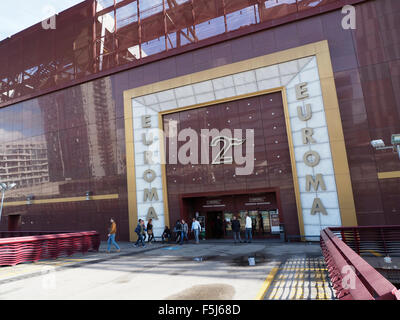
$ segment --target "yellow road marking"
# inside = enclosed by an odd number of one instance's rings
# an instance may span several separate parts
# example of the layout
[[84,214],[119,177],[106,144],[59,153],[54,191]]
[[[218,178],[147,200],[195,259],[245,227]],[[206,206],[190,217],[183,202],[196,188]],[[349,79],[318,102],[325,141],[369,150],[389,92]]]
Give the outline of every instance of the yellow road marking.
[[265,280],[256,297],[255,300],[260,300],[264,299],[266,293],[272,282],[275,277],[275,276],[279,269],[278,267],[273,267]]
[[366,251],[362,250],[365,252],[368,252],[373,254],[374,256],[378,257],[382,257],[383,255],[373,250],[364,250]]

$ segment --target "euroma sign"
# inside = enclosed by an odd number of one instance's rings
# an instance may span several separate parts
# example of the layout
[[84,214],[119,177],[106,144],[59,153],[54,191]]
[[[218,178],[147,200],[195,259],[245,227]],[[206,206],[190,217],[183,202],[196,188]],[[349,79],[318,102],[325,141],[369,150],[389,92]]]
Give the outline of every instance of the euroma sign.
[[[143,165],[147,167],[142,176],[143,181],[149,185],[143,189],[143,204],[150,204],[145,218],[148,222],[149,219],[158,220],[157,210],[152,206],[152,202],[160,201],[159,190],[156,179],[158,170],[154,166],[179,163],[183,165],[208,164],[218,165],[221,164],[236,164],[235,175],[249,175],[253,173],[254,169],[254,129],[245,130],[246,138],[242,139],[242,130],[237,129],[233,130],[227,129],[220,130],[214,129],[202,129],[199,135],[195,130],[189,128],[181,130],[178,134],[177,122],[171,121],[168,124],[168,132],[155,127],[151,124],[153,119],[151,115],[141,115],[141,130],[146,130],[141,135],[141,140],[136,142],[139,157],[143,156]],[[163,146],[166,146],[168,140],[169,153],[168,160],[160,150],[159,140],[164,140]],[[245,141],[247,141],[244,156],[242,146]],[[178,141],[184,143],[178,150]]]
[[[354,204],[334,81],[330,60],[328,45],[326,41],[201,72],[125,92],[125,115],[127,150],[128,186],[131,226],[140,218],[147,220],[153,217],[156,232],[161,232],[165,225],[169,224],[165,164],[210,164],[214,165],[235,164],[235,175],[251,175],[254,171],[255,129],[231,129],[201,128],[196,131],[191,128],[178,129],[178,124],[172,120],[163,120],[164,115],[264,94],[281,91],[290,152],[300,231],[305,236],[318,236],[321,229],[331,226],[356,225]],[[165,155],[164,149],[168,149],[168,159]]]
[[[323,192],[327,190],[323,177],[323,173],[316,173],[315,176],[308,174],[306,176],[306,192],[311,192],[311,186],[316,192],[320,187]],[[313,168],[318,166],[320,162],[321,156],[317,151],[313,150],[309,150],[304,153],[303,157],[303,161],[308,167]],[[307,103],[306,103],[304,107],[300,106],[297,107],[297,114],[299,119],[307,124],[307,121],[312,119],[312,105]],[[314,133],[314,129],[312,128],[306,127],[301,129],[303,143],[304,145],[313,144],[317,142],[313,137]],[[315,197],[313,201],[312,207],[310,213],[312,215],[320,213],[327,215],[327,211],[320,198]],[[305,82],[295,86],[297,100],[304,100],[309,97],[308,92],[307,83]]]
[[[289,107],[289,112],[294,112],[295,116],[291,118],[292,134],[294,138],[294,154],[296,161],[305,233],[305,235],[318,235],[321,227],[326,226],[341,226],[341,221],[340,212],[336,188],[336,184],[330,150],[329,139],[323,105],[321,106],[322,101],[317,101],[312,98],[316,96],[320,93],[318,86],[314,85],[309,93],[309,82],[303,82],[290,84],[294,85],[295,101],[291,96]],[[300,82],[302,78],[300,73]]]

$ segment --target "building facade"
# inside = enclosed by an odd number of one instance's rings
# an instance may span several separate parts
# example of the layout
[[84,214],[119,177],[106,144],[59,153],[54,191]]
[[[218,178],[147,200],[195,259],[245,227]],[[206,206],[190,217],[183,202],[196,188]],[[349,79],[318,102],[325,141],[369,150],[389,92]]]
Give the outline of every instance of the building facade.
[[[19,228],[29,230],[97,230],[105,236],[110,216],[118,222],[120,240],[133,240],[136,220],[153,218],[156,234],[179,219],[198,217],[205,228],[206,237],[230,236],[230,220],[235,215],[243,220],[247,212],[252,218],[255,235],[262,237],[274,237],[283,225],[287,235],[317,237],[322,227],[335,226],[398,224],[400,220],[400,160],[394,152],[373,149],[370,142],[382,138],[388,145],[392,134],[400,133],[400,55],[399,28],[400,3],[395,0],[270,0],[266,1],[218,0],[146,0],[100,1],[88,0],[54,17],[55,29],[50,28],[50,22],[36,25],[0,43],[0,177],[17,183],[17,187],[7,193],[1,228],[7,230],[7,220],[20,221]],[[22,175],[10,175],[12,160],[20,158],[27,163],[17,170],[36,172],[36,166],[41,166],[41,176],[25,184]]]

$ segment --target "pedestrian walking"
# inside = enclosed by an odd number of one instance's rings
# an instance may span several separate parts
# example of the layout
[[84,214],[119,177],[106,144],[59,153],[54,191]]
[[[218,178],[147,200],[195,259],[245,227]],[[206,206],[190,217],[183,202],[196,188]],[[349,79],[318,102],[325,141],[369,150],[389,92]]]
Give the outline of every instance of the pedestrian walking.
[[146,238],[146,234],[147,230],[145,225],[145,221],[143,220],[141,220],[141,233],[143,238],[143,242],[145,242]]
[[136,233],[138,237],[138,239],[135,244],[135,247],[139,247],[140,245],[140,244],[144,247],[145,247],[144,238],[143,240],[144,229],[144,225],[143,227],[144,221],[141,219],[139,219],[138,224],[135,230]]
[[201,226],[199,222],[195,219],[197,218],[193,218],[193,221],[191,229],[194,233],[196,244],[199,244],[199,234],[201,230]]
[[182,225],[180,221],[178,219],[175,225],[174,230],[175,242],[178,243],[180,242],[182,230]]
[[240,222],[234,214],[231,226],[233,234],[234,240],[235,245],[236,244],[238,240],[241,244],[242,243],[241,236],[240,238],[240,233],[241,227]]
[[246,232],[245,237],[246,235],[246,241],[244,242],[251,243],[252,241],[252,220],[249,214],[247,212],[246,217],[246,222],[245,226]]
[[186,223],[184,219],[182,219],[182,227],[180,243],[182,245],[185,239],[186,239],[187,243],[188,241],[188,236],[189,228],[187,223]]
[[152,219],[151,218],[148,222],[147,227],[148,243],[151,243],[152,240],[154,240],[154,236],[153,229]]
[[108,242],[107,253],[110,253],[111,248],[111,244],[113,244],[116,248],[118,253],[119,252],[121,251],[119,246],[115,240],[116,233],[117,231],[117,227],[115,222],[113,218],[110,219],[111,225],[109,229],[108,239],[107,244]]

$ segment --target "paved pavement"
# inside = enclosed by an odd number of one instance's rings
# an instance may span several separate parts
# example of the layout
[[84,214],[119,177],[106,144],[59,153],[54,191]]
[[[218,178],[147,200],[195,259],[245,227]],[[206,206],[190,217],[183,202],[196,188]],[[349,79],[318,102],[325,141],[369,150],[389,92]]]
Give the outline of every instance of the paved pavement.
[[[146,299],[166,300],[171,299],[243,299],[247,300],[258,299],[279,299],[283,298],[300,299],[327,299],[333,296],[318,294],[303,294],[293,293],[293,288],[300,287],[300,282],[293,283],[293,278],[284,275],[297,267],[296,273],[307,272],[309,279],[305,280],[311,289],[311,277],[316,280],[319,276],[323,281],[314,286],[324,285],[324,293],[329,291],[329,284],[318,244],[298,243],[283,244],[271,241],[261,241],[248,244],[235,244],[225,241],[205,241],[200,244],[170,245],[152,244],[143,249],[134,248],[131,243],[119,243],[122,249],[120,253],[107,254],[103,243],[98,253],[92,253],[60,259],[0,268],[0,299],[133,299],[137,300]],[[292,281],[291,287],[283,289],[282,283],[288,283]],[[254,265],[249,265],[249,257],[251,263],[254,258]]]
[[301,257],[289,258],[281,265],[270,287],[265,296],[264,300],[330,300],[334,299],[334,293],[332,288],[330,282],[323,258],[314,256],[305,258]]

